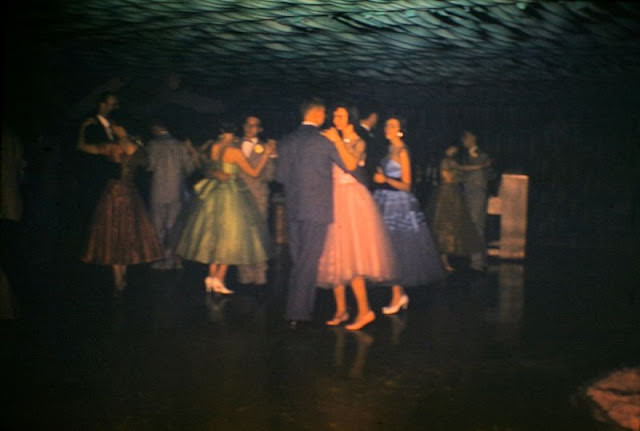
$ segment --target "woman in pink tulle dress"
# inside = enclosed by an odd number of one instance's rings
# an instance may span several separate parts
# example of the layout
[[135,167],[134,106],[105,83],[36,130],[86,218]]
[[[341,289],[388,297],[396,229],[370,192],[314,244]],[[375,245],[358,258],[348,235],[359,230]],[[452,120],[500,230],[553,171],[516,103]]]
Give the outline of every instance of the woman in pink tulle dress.
[[[351,174],[334,164],[332,168],[333,181],[334,217],[333,223],[329,227],[323,252],[318,265],[318,286],[333,289],[336,305],[335,317],[325,323],[331,327],[347,321],[349,317],[346,307],[345,284],[350,283],[359,308],[355,321],[345,328],[349,330],[358,330],[375,320],[375,315],[369,306],[366,288],[366,280],[377,282],[394,280],[396,263],[391,242],[378,208],[368,189]],[[356,134],[347,107],[339,106],[333,111],[333,124],[338,133],[330,130],[326,135],[331,139],[341,138],[346,148],[360,159],[364,166],[365,148],[364,141]]]

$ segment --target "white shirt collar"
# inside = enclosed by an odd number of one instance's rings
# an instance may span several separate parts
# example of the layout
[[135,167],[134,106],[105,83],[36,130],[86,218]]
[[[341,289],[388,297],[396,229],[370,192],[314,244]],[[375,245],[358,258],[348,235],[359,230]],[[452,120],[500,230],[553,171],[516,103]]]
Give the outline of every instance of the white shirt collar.
[[365,124],[361,122],[360,125],[363,128],[369,132],[371,131],[370,127]]
[[251,153],[252,153],[254,148],[258,142],[258,137],[253,137],[255,138],[243,138],[242,144],[241,145],[241,149],[246,158],[250,157]]
[[106,127],[110,127],[110,121],[105,117],[99,114],[97,114],[97,117],[101,124],[106,128]]
[[114,140],[113,132],[112,131],[110,121],[105,117],[97,113],[97,117],[100,122],[104,128],[106,133],[110,140]]
[[310,125],[316,127],[318,127],[318,125],[311,121],[304,121],[303,120],[302,125]]

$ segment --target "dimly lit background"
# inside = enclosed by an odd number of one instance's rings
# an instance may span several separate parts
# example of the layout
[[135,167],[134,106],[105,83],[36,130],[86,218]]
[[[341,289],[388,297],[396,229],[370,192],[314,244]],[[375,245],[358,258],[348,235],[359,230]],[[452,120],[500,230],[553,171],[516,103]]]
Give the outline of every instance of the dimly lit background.
[[[408,139],[416,167],[416,190],[425,204],[430,195],[430,182],[444,146],[456,141],[463,128],[477,132],[480,144],[495,160],[495,172],[519,171],[531,175],[530,241],[566,245],[606,244],[614,239],[627,240],[640,224],[638,173],[640,146],[640,7],[634,2],[558,2],[489,0],[341,1],[219,1],[56,0],[52,1],[9,1],[4,7],[5,54],[3,115],[23,139],[27,154],[31,186],[46,175],[60,179],[82,118],[92,110],[99,89],[116,89],[122,103],[118,115],[136,134],[145,135],[147,119],[157,114],[169,116],[175,134],[192,137],[197,144],[212,136],[222,118],[240,123],[244,114],[255,112],[264,118],[265,134],[278,137],[296,127],[299,101],[314,94],[329,101],[344,100],[378,109],[384,114],[399,113],[408,119]],[[49,185],[49,194],[66,193],[61,186]]]
[[[640,3],[633,1],[383,0],[8,0],[2,4],[3,60],[2,131],[12,130],[23,145],[27,164],[19,186],[25,210],[20,221],[0,220],[0,380],[5,383],[0,422],[1,429],[64,429],[131,430],[161,429],[512,430],[620,430],[604,409],[605,403],[637,420],[638,380],[640,352],[638,298],[640,223]],[[378,311],[389,302],[390,289],[369,284],[368,295],[377,320],[360,332],[324,326],[335,310],[330,290],[319,291],[313,323],[293,331],[284,320],[289,262],[282,246],[271,261],[267,286],[244,286],[227,277],[234,297],[204,294],[205,265],[187,261],[183,271],[157,271],[145,265],[131,265],[125,292],[114,292],[111,268],[78,261],[86,242],[83,230],[88,221],[77,208],[83,190],[81,161],[75,149],[78,128],[104,90],[117,91],[121,108],[113,116],[133,134],[148,138],[148,121],[153,117],[165,118],[174,134],[200,145],[215,135],[222,120],[239,124],[248,113],[262,117],[266,136],[278,138],[297,127],[299,102],[310,95],[376,109],[383,115],[375,133],[382,138],[382,122],[391,112],[407,118],[416,194],[425,208],[430,202],[444,148],[469,128],[494,161],[491,190],[494,194],[504,171],[530,175],[529,212],[526,260],[493,259],[486,274],[466,270],[464,257],[453,261],[456,270],[441,282],[410,288],[411,308],[387,317]],[[606,379],[600,408],[585,394],[612,372],[621,370],[623,390]],[[387,149],[381,138],[367,150],[372,163]],[[146,198],[149,173],[140,174],[138,191]],[[489,239],[495,239],[498,216],[489,216]]]

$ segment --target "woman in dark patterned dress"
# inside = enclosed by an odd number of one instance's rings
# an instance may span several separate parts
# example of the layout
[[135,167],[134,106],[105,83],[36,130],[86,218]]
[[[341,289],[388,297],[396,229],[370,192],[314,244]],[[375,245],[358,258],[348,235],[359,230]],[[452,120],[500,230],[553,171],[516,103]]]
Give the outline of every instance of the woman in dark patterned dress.
[[468,208],[461,189],[462,175],[463,171],[482,169],[489,165],[461,165],[456,161],[455,157],[458,152],[458,146],[452,145],[445,150],[445,157],[440,164],[440,170],[441,184],[438,188],[433,206],[433,217],[432,217],[434,233],[444,269],[452,272],[454,268],[449,264],[448,255],[469,256],[474,253],[482,251],[482,244],[471,219]]
[[163,258],[163,252],[143,202],[135,187],[134,180],[135,170],[146,163],[145,152],[130,140],[125,129],[113,124],[112,130],[119,140],[115,144],[92,145],[85,144],[82,139],[83,133],[81,129],[78,145],[79,150],[92,154],[103,155],[121,166],[120,178],[109,180],[94,212],[85,253],[81,259],[86,263],[105,265],[112,265],[115,285],[119,292],[126,284],[126,269],[127,265],[149,262]]

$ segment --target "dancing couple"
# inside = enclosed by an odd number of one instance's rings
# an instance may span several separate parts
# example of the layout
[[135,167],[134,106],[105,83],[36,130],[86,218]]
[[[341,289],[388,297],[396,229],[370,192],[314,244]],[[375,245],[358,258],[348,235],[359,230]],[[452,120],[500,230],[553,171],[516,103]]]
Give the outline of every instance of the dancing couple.
[[225,123],[221,128],[218,138],[210,147],[210,156],[205,167],[206,178],[195,184],[196,200],[187,213],[185,224],[176,248],[176,254],[185,259],[209,265],[209,272],[204,281],[206,291],[227,295],[234,293],[225,284],[226,271],[230,265],[246,266],[251,265],[265,265],[270,255],[270,243],[266,221],[247,185],[240,176],[241,172],[252,178],[259,177],[275,151],[275,140],[267,143],[261,156],[252,164],[238,147],[234,133],[235,127]]
[[[411,285],[425,283],[441,272],[437,260],[437,256],[423,217],[420,221],[411,211],[417,211],[417,202],[410,208],[404,205],[403,198],[387,194],[379,197],[382,213],[367,188],[351,173],[364,161],[365,144],[355,131],[353,124],[356,120],[345,105],[338,105],[333,112],[333,127],[321,132],[319,128],[325,121],[326,110],[324,102],[314,99],[302,104],[303,124],[281,142],[277,178],[285,188],[290,254],[294,264],[290,276],[286,316],[293,328],[298,322],[311,320],[317,286],[333,288],[337,311],[326,324],[334,327],[350,319],[346,307],[345,285],[350,284],[357,302],[358,313],[353,322],[344,327],[348,330],[359,330],[375,320],[375,313],[370,309],[366,288],[366,281],[393,283],[393,295],[391,304],[383,309],[384,314],[393,314],[408,305],[407,297],[399,283],[409,279]],[[414,245],[409,252],[401,241],[407,239],[406,231],[410,237],[420,232],[426,238],[417,245],[427,245],[428,250],[411,259],[410,263],[426,255],[427,261],[409,269],[413,277],[408,277],[400,271],[407,270],[396,258],[416,251]],[[394,205],[388,202],[388,195],[410,213],[402,214],[402,219],[409,217],[418,221],[410,226],[396,222],[396,215],[388,210]],[[405,175],[394,180],[380,172],[373,180],[380,183],[394,183],[399,187],[410,187],[410,179]],[[393,233],[403,232],[399,240],[395,242],[385,217],[393,221]],[[415,276],[414,272],[425,272],[426,267],[427,277]],[[401,249],[396,250],[396,242]],[[407,184],[399,186],[405,180]]]

